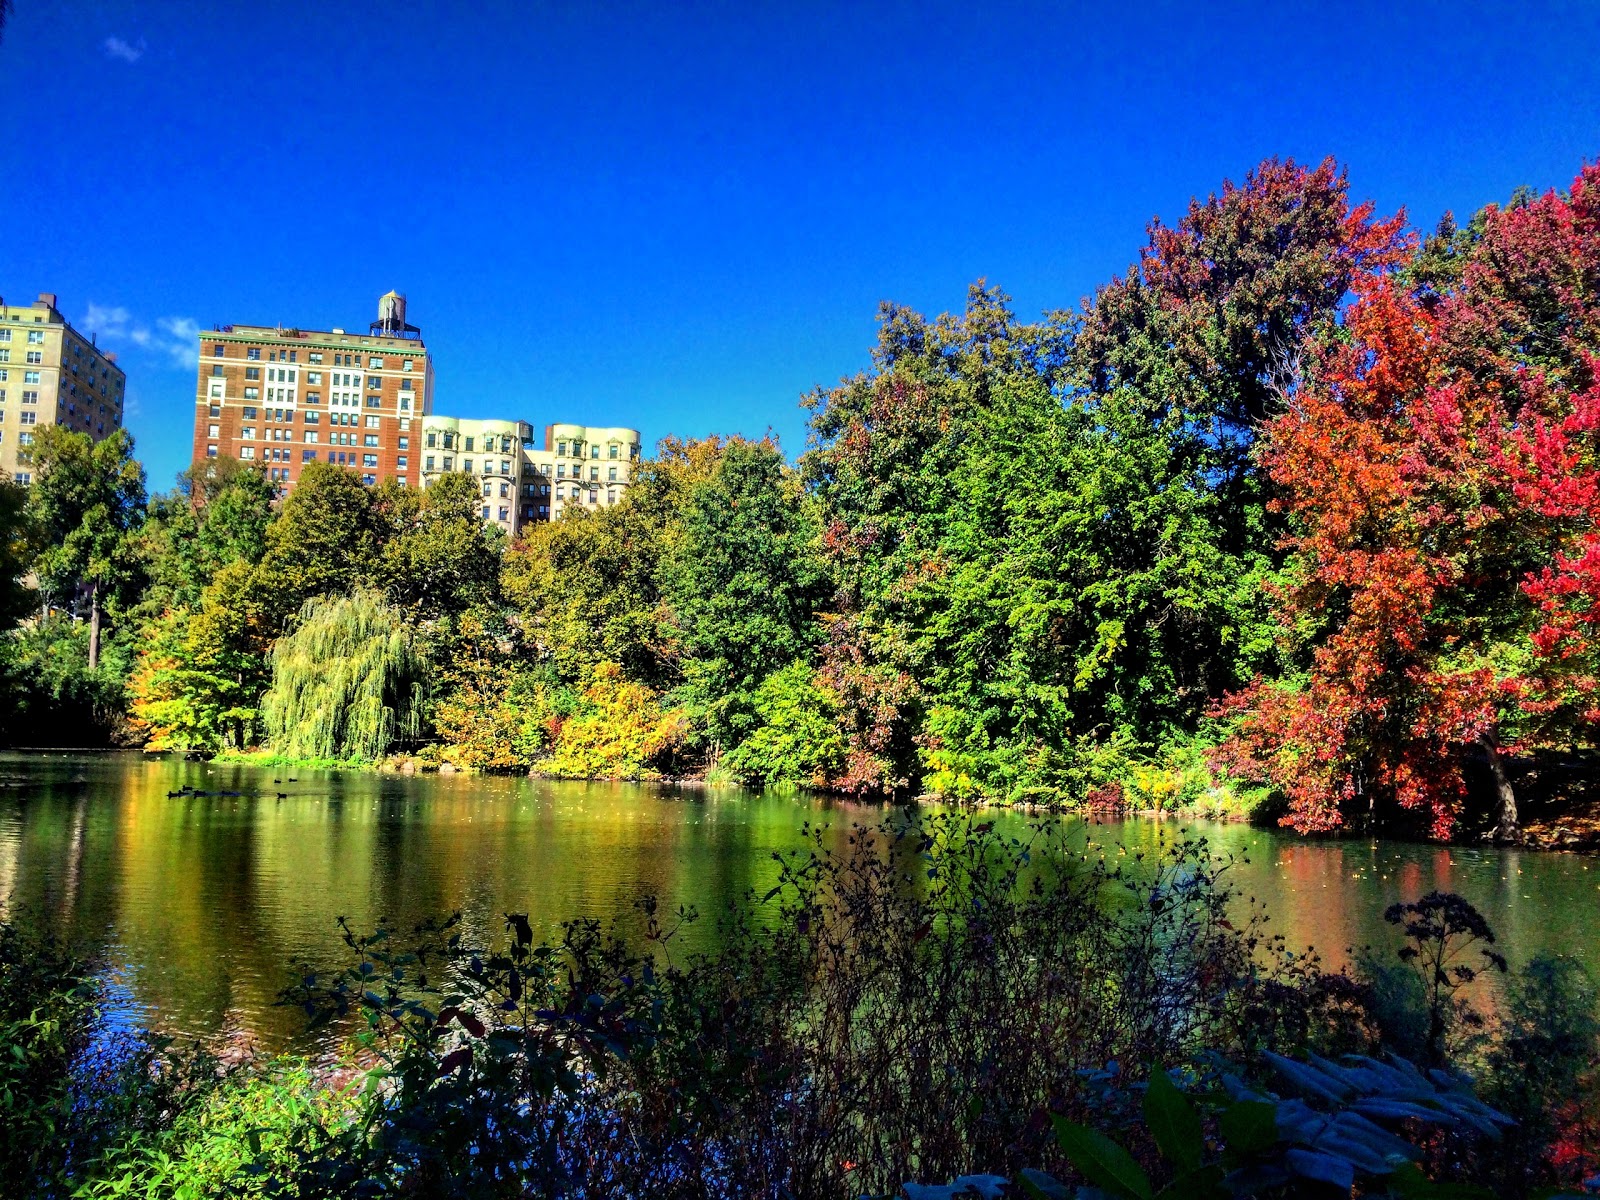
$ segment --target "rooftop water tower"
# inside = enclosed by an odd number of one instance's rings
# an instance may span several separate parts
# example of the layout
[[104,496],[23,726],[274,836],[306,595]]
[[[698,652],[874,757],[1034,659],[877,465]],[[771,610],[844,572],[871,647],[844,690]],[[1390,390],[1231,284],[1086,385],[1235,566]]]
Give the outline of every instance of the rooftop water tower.
[[406,324],[406,297],[392,290],[379,297],[378,320],[372,323],[370,328],[372,335],[420,339],[420,328]]

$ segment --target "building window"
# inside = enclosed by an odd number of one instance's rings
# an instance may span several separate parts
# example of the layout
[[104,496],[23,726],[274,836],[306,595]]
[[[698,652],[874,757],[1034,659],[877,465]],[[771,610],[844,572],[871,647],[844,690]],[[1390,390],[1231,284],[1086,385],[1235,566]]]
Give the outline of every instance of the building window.
[[224,374],[224,369],[222,364],[214,364],[212,370],[212,377],[222,377]]
[[26,390],[21,393],[21,403],[25,405],[33,404],[37,404],[39,393],[36,391],[28,391]]
[[446,454],[443,458],[443,469],[450,472],[453,468],[454,457]]
[[465,439],[464,449],[467,451],[473,451],[474,447],[474,438],[468,435]]
[[509,475],[511,471],[511,464],[509,460],[501,460],[500,469],[501,474]]
[[431,473],[435,468],[435,457],[430,455],[425,458],[424,470]]
[[246,354],[247,359],[256,361],[260,361],[260,349],[252,347],[247,349]]
[[473,459],[463,459],[463,470],[467,473],[471,473],[473,470]]
[[429,448],[435,448],[437,435],[432,430],[425,433],[426,445]]
[[320,414],[315,412],[304,412],[302,416],[304,423],[310,425],[320,424]]
[[320,440],[320,435],[319,431],[311,430],[305,432],[303,440],[308,444],[317,444]]
[[24,412],[20,414],[19,421],[21,425],[35,425],[37,422],[37,412]]
[[0,342],[10,342],[12,339],[11,329],[0,329]]
[[27,342],[30,344],[42,344],[44,340],[44,336],[43,331],[28,331],[27,336]]
[[563,457],[567,456],[567,443],[563,441],[558,443],[557,454]]
[[509,509],[503,506],[498,509],[498,519],[502,522],[506,522],[509,518]]
[[245,387],[243,393],[245,399],[259,399],[260,392],[259,388]]
[[589,478],[593,481],[598,481],[599,475],[599,467],[590,467],[590,474]]
[[412,380],[408,379],[403,379],[400,383],[400,390],[408,392],[412,390]]
[[507,483],[503,482],[499,485],[500,489],[499,493],[502,498],[505,498],[509,496],[509,488]]
[[368,434],[363,436],[363,445],[370,447],[377,447],[379,443],[378,435],[372,434]]
[[406,359],[403,363],[403,369],[408,372],[413,370],[413,359]]
[[42,365],[42,351],[28,351],[26,357],[26,363],[33,364]]
[[225,352],[224,346],[221,344],[214,344],[212,348],[213,357],[223,357]]
[[486,506],[482,506],[482,518],[487,521],[490,517],[490,506],[484,505]]
[[607,488],[607,500],[608,504],[614,504],[616,501],[617,493],[615,488]]
[[247,446],[240,448],[238,456],[241,460],[254,459],[255,455],[255,451],[254,447]]
[[24,384],[39,384],[41,381],[41,372],[37,371],[25,371],[24,376]]
[[10,362],[10,353],[9,349],[0,349],[0,362]]
[[377,408],[381,406],[381,398],[376,396],[368,396],[366,402],[367,406],[371,408]]
[[242,416],[246,419],[255,419],[257,416],[257,409],[254,407],[244,407],[242,410]]
[[363,466],[370,467],[377,467],[377,456],[372,454],[363,454]]
[[409,397],[402,396],[400,399],[399,406],[400,410],[409,410],[411,406],[411,402]]
[[556,472],[558,478],[564,479],[566,476],[566,463],[557,464]]
[[398,470],[405,470],[408,466],[408,459],[406,455],[397,456],[396,464]]
[[492,496],[492,486],[489,482],[485,481],[482,486],[482,494],[485,498]]
[[211,438],[215,438],[220,436],[220,429],[218,424],[210,424],[208,427],[207,436]]
[[409,438],[405,436],[400,436],[398,439],[398,449],[403,450],[407,450],[409,447]]
[[617,479],[617,470],[614,466],[608,469],[608,481],[614,481]]
[[245,378],[251,380],[260,380],[261,376],[261,371],[259,367],[247,367],[245,371]]

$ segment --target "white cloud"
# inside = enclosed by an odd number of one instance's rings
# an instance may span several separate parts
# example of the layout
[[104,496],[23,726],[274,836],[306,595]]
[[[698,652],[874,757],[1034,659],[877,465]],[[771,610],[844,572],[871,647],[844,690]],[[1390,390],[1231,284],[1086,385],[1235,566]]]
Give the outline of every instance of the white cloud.
[[94,333],[100,341],[110,344],[122,343],[153,351],[166,357],[176,368],[192,368],[197,360],[197,338],[201,331],[197,320],[185,317],[164,317],[156,319],[153,325],[137,320],[125,307],[100,305],[90,302],[83,323],[88,331]]
[[120,37],[114,35],[106,38],[102,45],[107,57],[131,64],[136,63],[144,54],[147,47],[145,41],[142,37],[136,45],[131,43]]

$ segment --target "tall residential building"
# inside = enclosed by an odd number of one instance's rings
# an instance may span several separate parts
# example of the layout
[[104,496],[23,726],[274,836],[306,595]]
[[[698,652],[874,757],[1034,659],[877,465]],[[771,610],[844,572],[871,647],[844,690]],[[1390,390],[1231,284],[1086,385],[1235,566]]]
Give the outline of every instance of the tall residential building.
[[524,447],[532,443],[532,428],[527,422],[491,419],[468,419],[430,415],[422,421],[422,483],[425,488],[444,473],[466,472],[481,481],[483,519],[502,528],[510,536],[523,524],[517,507],[524,471]]
[[324,332],[274,326],[228,325],[200,334],[194,444],[195,460],[225,456],[267,464],[270,478],[289,491],[305,464],[320,460],[355,470],[369,486],[392,476],[408,487],[421,484],[415,439],[432,407],[434,368],[418,328],[407,324],[405,298],[392,291],[379,299],[379,317],[363,335],[337,328]]
[[37,427],[55,424],[86,433],[97,442],[122,427],[126,377],[112,355],[96,348],[93,339],[80,334],[60,313],[55,294],[41,294],[36,302],[26,308],[0,302],[0,471],[20,484],[32,482],[30,449]]

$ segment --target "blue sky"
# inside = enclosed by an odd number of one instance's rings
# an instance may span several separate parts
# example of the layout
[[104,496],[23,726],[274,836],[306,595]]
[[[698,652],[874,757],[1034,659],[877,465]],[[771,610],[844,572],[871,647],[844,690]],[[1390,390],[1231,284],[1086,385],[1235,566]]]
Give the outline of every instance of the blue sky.
[[402,290],[438,364],[437,411],[639,427],[646,437],[774,430],[791,456],[805,446],[800,394],[864,366],[880,299],[940,311],[961,305],[967,283],[981,275],[1007,288],[1024,316],[1071,305],[1134,258],[1146,225],[1270,155],[1345,161],[1355,193],[1430,227],[1445,208],[1463,214],[1523,183],[1562,187],[1600,148],[1600,3],[1038,5],[729,3],[232,4],[19,0],[0,52],[0,104],[9,125],[0,292],[11,301],[54,290],[71,320],[117,351],[129,374],[130,424],[155,489],[169,486],[191,448],[194,330],[221,321],[364,327],[387,288]]

